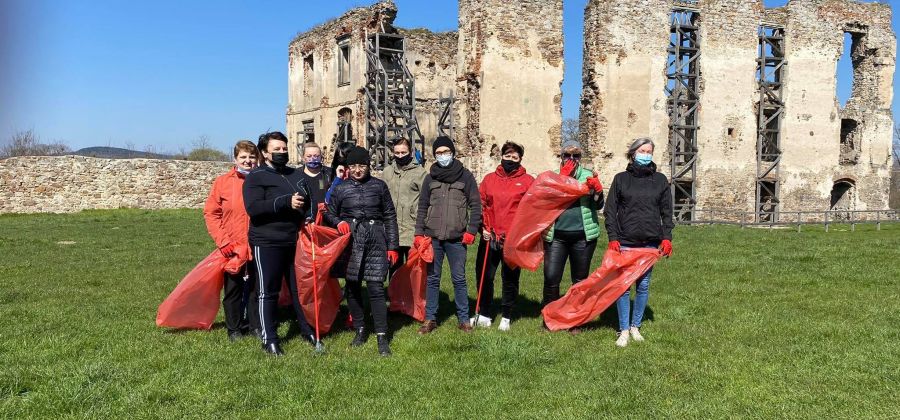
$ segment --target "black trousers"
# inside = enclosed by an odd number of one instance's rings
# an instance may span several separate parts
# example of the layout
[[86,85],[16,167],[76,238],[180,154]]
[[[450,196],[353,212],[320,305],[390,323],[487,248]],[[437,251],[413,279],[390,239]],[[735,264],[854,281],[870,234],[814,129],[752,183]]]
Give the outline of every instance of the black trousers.
[[586,279],[589,274],[591,260],[597,244],[596,240],[587,241],[584,231],[555,231],[554,238],[551,242],[545,242],[544,271],[543,306],[560,298],[559,290],[567,259],[571,263],[570,272],[573,285],[582,280]]
[[257,274],[255,269],[250,269],[253,262],[244,265],[237,274],[225,273],[224,290],[222,301],[226,327],[228,332],[244,331],[259,329],[258,300],[258,291]]
[[[503,249],[489,249],[489,242],[482,239],[479,243],[476,260],[476,294],[482,278],[484,275],[484,283],[482,287],[478,314],[488,317],[493,318],[492,306],[494,295],[494,277],[499,266],[501,271],[502,289],[501,305],[502,317],[511,319],[513,311],[519,292],[519,283],[521,272],[519,268],[513,269],[503,261]],[[487,251],[487,264],[485,265],[485,255]]]
[[[382,334],[387,333],[387,312],[385,290],[383,282],[371,281],[366,281],[372,316],[374,323],[374,330],[376,334]],[[364,327],[365,323],[365,317],[362,299],[362,292],[361,281],[347,281],[345,287],[345,295],[347,298],[348,308],[351,315],[354,329],[358,329]]]
[[292,303],[302,336],[310,336],[315,334],[307,321],[300,306],[297,290],[293,265],[295,252],[295,247],[264,247],[254,246],[254,255],[258,278],[258,310],[263,344],[278,342],[276,315],[278,297],[281,290],[283,279],[286,279],[292,299]]

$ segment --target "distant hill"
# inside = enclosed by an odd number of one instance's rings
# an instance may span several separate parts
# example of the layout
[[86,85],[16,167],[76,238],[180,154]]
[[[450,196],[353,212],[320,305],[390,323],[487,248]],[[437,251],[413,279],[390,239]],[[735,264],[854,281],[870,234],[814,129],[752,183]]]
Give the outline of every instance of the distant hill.
[[76,155],[100,158],[115,159],[144,158],[149,159],[172,159],[174,156],[132,150],[123,148],[111,147],[86,147],[88,148],[83,148],[71,153],[71,154]]

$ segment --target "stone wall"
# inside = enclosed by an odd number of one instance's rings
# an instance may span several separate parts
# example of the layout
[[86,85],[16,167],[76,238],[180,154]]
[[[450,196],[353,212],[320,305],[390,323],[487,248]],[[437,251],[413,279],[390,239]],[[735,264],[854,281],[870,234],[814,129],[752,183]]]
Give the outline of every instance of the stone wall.
[[182,208],[202,208],[213,180],[230,169],[232,164],[224,162],[194,162],[170,160],[136,159],[105,159],[77,156],[43,157],[14,157],[0,160],[0,213],[33,213],[44,212],[61,213],[92,209],[138,208],[147,209]]

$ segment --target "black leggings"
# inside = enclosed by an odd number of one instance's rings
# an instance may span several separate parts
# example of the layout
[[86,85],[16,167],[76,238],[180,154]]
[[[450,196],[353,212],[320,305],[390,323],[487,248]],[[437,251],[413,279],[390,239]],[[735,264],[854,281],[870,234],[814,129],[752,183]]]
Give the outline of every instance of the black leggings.
[[585,279],[589,274],[591,260],[597,243],[595,239],[587,242],[584,231],[555,231],[553,241],[544,243],[545,250],[544,261],[544,285],[542,306],[560,298],[559,288],[567,259],[571,264],[570,271],[573,284]]
[[[501,270],[502,288],[502,296],[501,305],[503,318],[511,319],[519,291],[519,283],[521,271],[518,267],[514,269],[503,262],[503,252],[502,248],[498,250],[491,249],[487,256],[487,266],[484,265],[485,257],[488,247],[488,242],[482,239],[479,244],[476,263],[476,294],[480,284],[482,275],[484,275],[484,282],[481,293],[480,306],[477,314],[493,318],[492,309],[494,290],[494,277],[499,265]],[[486,273],[481,273],[486,267]]]
[[306,337],[314,335],[312,328],[307,322],[299,303],[295,277],[294,264],[295,247],[263,247],[255,246],[254,254],[259,286],[258,292],[259,314],[263,345],[279,341],[277,333],[276,310],[283,279],[286,279],[291,296],[292,304],[298,321],[301,334]]
[[[366,281],[373,320],[376,334],[383,334],[387,332],[387,312],[384,283],[375,281]],[[361,285],[361,281],[347,281],[345,287],[345,294],[347,298],[348,306],[352,319],[354,329],[358,329],[364,327],[365,323]]]

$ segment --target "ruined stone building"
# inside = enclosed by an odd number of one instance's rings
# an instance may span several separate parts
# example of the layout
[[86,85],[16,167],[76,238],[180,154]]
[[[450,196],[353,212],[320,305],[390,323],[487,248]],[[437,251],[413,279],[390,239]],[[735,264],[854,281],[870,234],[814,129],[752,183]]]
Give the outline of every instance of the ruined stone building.
[[[705,209],[749,212],[756,221],[776,220],[785,212],[834,209],[884,209],[888,207],[893,86],[896,52],[889,5],[848,0],[790,0],[785,7],[766,9],[760,0],[590,0],[585,10],[583,81],[580,115],[580,137],[589,157],[585,163],[598,170],[604,184],[625,167],[625,148],[636,137],[650,137],[658,146],[654,157],[660,171],[670,177],[678,217],[684,220],[706,218]],[[562,0],[459,0],[459,31],[442,33],[393,26],[398,9],[390,0],[353,10],[297,36],[289,45],[289,99],[286,130],[293,146],[311,139],[331,149],[335,141],[352,140],[374,151],[402,135],[427,144],[440,132],[450,134],[457,142],[460,157],[479,177],[499,163],[499,145],[510,139],[526,146],[525,166],[534,174],[556,166],[561,133],[561,84],[563,76]],[[836,99],[836,65],[845,48],[850,48],[854,71],[852,95],[844,107]]]

